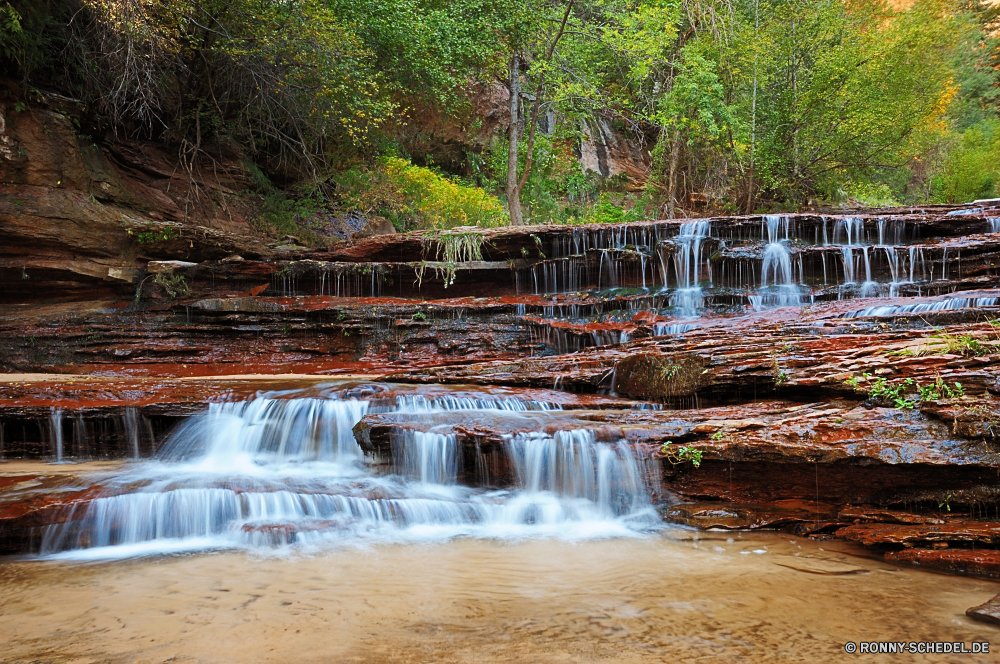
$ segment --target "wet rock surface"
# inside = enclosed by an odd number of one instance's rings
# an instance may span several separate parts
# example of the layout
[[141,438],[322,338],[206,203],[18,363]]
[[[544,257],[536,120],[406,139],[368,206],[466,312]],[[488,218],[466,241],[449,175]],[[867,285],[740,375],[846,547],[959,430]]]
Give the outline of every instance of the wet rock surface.
[[[593,226],[361,234],[334,246],[309,251],[292,240],[269,244],[247,232],[238,214],[231,223],[201,211],[190,219],[177,216],[161,183],[145,182],[163,158],[143,146],[125,144],[70,169],[59,187],[34,166],[43,156],[12,167],[0,214],[13,233],[0,258],[5,279],[0,334],[0,452],[3,459],[118,459],[156,456],[173,428],[217,404],[298,398],[366,402],[349,427],[372,467],[389,473],[417,444],[455,444],[458,467],[446,469],[461,484],[505,490],[524,481],[516,459],[526,440],[543,441],[551,451],[596,444],[656,475],[653,503],[667,521],[708,529],[783,529],[804,536],[844,538],[897,562],[968,574],[995,576],[1000,520],[1000,290],[995,265],[1000,259],[1000,210],[888,210],[862,214],[757,216]],[[55,477],[13,476],[0,489],[4,552],[30,551],[41,527],[66,522],[76,506],[126,490],[83,472]],[[356,527],[354,522],[323,518],[293,523],[266,520],[241,525],[245,537],[274,545]],[[67,144],[55,117],[17,128],[16,141]],[[356,489],[371,500],[397,500],[399,494]],[[218,186],[237,187],[240,174],[233,172]]]
[[966,611],[966,615],[971,618],[979,621],[993,624],[1000,625],[1000,595],[999,595],[981,605],[970,608]]

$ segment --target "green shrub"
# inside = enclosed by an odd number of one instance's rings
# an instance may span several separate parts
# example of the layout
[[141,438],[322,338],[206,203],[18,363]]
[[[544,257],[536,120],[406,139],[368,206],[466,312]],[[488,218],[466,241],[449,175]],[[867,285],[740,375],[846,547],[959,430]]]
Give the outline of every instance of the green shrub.
[[660,452],[662,456],[672,465],[677,465],[689,462],[695,467],[699,467],[703,459],[703,451],[687,446],[673,447],[674,443],[671,441],[666,441],[662,446]]
[[965,130],[946,158],[939,174],[932,179],[932,198],[936,201],[948,203],[961,203],[996,196],[1000,182],[1000,133],[995,120],[981,122]]
[[851,182],[844,187],[841,193],[851,203],[867,207],[888,207],[900,205],[899,204],[888,184],[871,182]]
[[373,169],[355,168],[335,176],[341,206],[350,211],[359,211],[367,215],[378,215],[388,218],[400,232],[416,228],[446,229],[462,226],[497,227],[507,223],[507,214],[499,200],[482,189],[443,176],[430,169],[413,165],[408,161],[395,157],[380,158]]

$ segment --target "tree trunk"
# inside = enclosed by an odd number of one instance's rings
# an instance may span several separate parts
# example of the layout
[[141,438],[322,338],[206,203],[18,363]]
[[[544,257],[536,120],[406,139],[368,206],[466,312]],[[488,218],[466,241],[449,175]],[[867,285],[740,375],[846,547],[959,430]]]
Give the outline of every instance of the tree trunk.
[[509,86],[510,90],[510,117],[508,162],[506,191],[511,226],[523,226],[523,219],[520,201],[520,190],[517,173],[518,169],[518,145],[520,118],[520,64],[519,57],[516,53],[511,57]]
[[680,134],[679,129],[675,128],[672,132],[668,173],[668,185],[667,196],[669,209],[668,214],[668,219],[675,219],[675,214],[677,186],[677,174],[679,162],[680,150]]

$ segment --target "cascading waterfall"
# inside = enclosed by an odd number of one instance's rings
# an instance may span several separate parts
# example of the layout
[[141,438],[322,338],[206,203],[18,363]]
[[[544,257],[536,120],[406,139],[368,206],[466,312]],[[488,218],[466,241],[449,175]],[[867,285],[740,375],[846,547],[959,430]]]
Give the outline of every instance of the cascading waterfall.
[[853,249],[848,246],[843,246],[841,250],[843,260],[844,276],[843,285],[855,284],[855,269]]
[[469,397],[397,398],[395,403],[282,395],[214,405],[177,427],[156,459],[137,464],[105,488],[106,496],[67,507],[59,523],[45,527],[39,552],[73,558],[99,558],[215,548],[334,544],[348,538],[416,539],[462,535],[494,537],[547,535],[573,537],[634,535],[646,529],[662,527],[650,497],[660,492],[657,462],[639,458],[625,441],[599,443],[591,431],[516,434],[505,438],[499,458],[511,468],[512,487],[505,490],[478,488],[458,483],[468,473],[481,476],[489,463],[476,446],[477,461],[465,470],[460,440],[447,426],[429,431],[401,429],[392,442],[391,464],[364,460],[351,430],[370,408],[421,417],[478,407],[483,416],[538,417],[558,407],[541,402]]
[[773,284],[792,285],[793,283],[791,256],[787,248],[779,242],[768,244],[765,250],[762,271],[762,287],[767,287],[769,282]]
[[862,245],[864,238],[864,220],[859,217],[844,217],[835,223],[833,235],[833,244],[845,244],[851,246]]
[[782,306],[796,305],[800,303],[800,291],[795,283],[790,251],[786,245],[789,235],[788,219],[773,214],[764,217],[768,242],[764,251],[760,288],[756,296],[751,296],[751,304],[757,310],[769,305]]
[[995,307],[1000,299],[995,297],[971,297],[967,298],[947,298],[939,301],[902,305],[888,305],[869,307],[844,314],[842,318],[879,317],[896,315],[904,313],[921,313],[972,308]]
[[[890,271],[891,279],[889,286],[889,296],[894,297],[898,295],[899,286],[902,283],[900,277],[903,273],[900,263],[900,256],[896,251],[894,246],[886,246],[882,248],[885,250],[888,266]],[[880,236],[882,232],[880,223]]]
[[598,512],[605,517],[615,517],[639,512],[650,506],[645,473],[628,445],[621,442],[615,444],[597,442],[593,432],[588,430],[560,431],[553,436],[541,433],[520,434],[507,437],[508,451],[517,473],[518,485],[530,493],[550,492],[566,497],[584,499],[596,505]]
[[861,293],[861,297],[872,297],[876,296],[881,292],[881,288],[880,284],[872,280],[872,273],[868,247],[865,246],[861,248],[865,272],[865,280],[862,285]]
[[[678,309],[683,316],[694,316],[699,308],[703,307],[703,292],[701,287],[702,241],[709,236],[711,228],[709,221],[696,221],[682,223],[679,235],[675,238],[674,269],[677,279],[677,289],[671,299],[671,305]],[[664,264],[664,276],[667,268]]]
[[64,454],[62,416],[63,410],[53,407],[50,416],[50,438],[54,457],[56,463],[62,463]]
[[540,401],[516,399],[485,399],[464,397],[446,396],[431,398],[421,395],[401,395],[396,398],[396,412],[409,413],[430,413],[444,411],[491,410],[514,412],[562,410],[559,404]]
[[[961,277],[963,266],[958,255],[940,254],[941,244],[935,240],[919,245],[922,224],[895,217],[812,217],[776,214],[743,221],[719,230],[708,219],[579,231],[551,239],[550,257],[516,273],[518,285],[531,278],[535,294],[551,298],[552,305],[531,304],[521,310],[544,310],[545,325],[552,331],[539,330],[538,338],[557,352],[573,352],[597,344],[616,343],[622,339],[581,327],[594,323],[623,323],[623,318],[601,317],[632,306],[635,295],[665,298],[669,307],[644,300],[644,310],[654,310],[657,318],[695,318],[709,311],[728,313],[749,303],[755,310],[833,299],[897,296],[904,291],[942,293],[942,285],[924,286],[931,282]],[[1000,233],[1000,216],[983,220]],[[563,304],[557,294],[574,293],[569,303]]]
[[695,324],[675,324],[655,324],[653,328],[655,336],[678,335],[698,328],[700,326]]
[[917,265],[919,264],[921,273],[920,280],[925,281],[928,279],[928,274],[923,249],[919,247],[910,246],[909,251],[909,283],[916,283],[915,273]]
[[124,420],[129,443],[131,445],[134,459],[140,459],[139,438],[139,419],[138,410],[133,407],[125,407]]
[[361,458],[362,454],[353,436],[352,428],[367,412],[369,402],[358,400],[336,400],[315,398],[281,399],[264,397],[252,401],[211,404],[206,415],[187,420],[168,440],[160,456],[168,462],[198,458],[207,468],[232,469],[250,469],[263,462],[292,462],[315,461],[348,462]]
[[439,433],[407,430],[394,441],[393,457],[397,465],[395,470],[398,474],[418,480],[422,483],[449,485],[456,483],[459,467],[458,442],[456,436],[450,433]]

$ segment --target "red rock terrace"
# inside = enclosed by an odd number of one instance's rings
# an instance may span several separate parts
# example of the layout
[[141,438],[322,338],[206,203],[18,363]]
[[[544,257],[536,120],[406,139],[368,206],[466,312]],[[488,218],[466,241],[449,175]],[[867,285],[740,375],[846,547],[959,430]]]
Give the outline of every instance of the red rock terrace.
[[[831,214],[749,216],[598,226],[475,229],[360,236],[320,250],[304,248],[293,236],[270,244],[251,233],[240,210],[211,205],[185,215],[182,184],[148,145],[116,144],[93,153],[72,146],[63,114],[38,112],[6,138],[31,150],[2,153],[8,182],[0,206],[5,241],[0,251],[1,458],[103,463],[0,476],[0,553],[33,554],[215,534],[216,526],[265,546],[304,540],[371,521],[423,519],[400,488],[354,477],[331,493],[294,482],[290,485],[192,486],[119,473],[122,459],[191,460],[194,441],[228,421],[231,457],[207,457],[205,463],[235,463],[246,452],[289,461],[317,455],[332,462],[354,455],[374,473],[390,469],[428,482],[494,490],[536,487],[589,498],[615,518],[641,514],[699,529],[783,529],[805,537],[847,539],[896,564],[1000,578],[1000,208],[983,205]],[[452,497],[432,518],[484,523],[495,517],[486,503]],[[180,504],[215,515],[208,534],[181,518]],[[301,519],[266,505],[287,493],[309,507]],[[235,170],[206,185],[206,197],[241,188]],[[160,515],[156,531],[139,522],[140,503]],[[551,464],[532,476],[530,458]],[[516,517],[534,524],[541,512]]]

